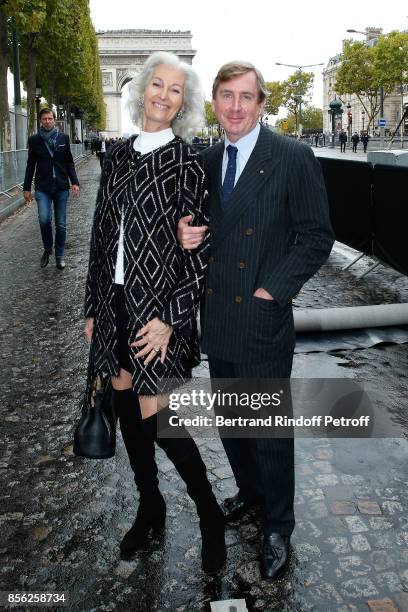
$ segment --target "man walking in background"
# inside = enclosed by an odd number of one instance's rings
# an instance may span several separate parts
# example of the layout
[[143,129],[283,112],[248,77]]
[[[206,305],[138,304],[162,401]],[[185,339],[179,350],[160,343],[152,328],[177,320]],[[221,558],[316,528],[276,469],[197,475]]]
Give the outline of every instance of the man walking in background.
[[103,134],[100,139],[96,142],[95,149],[96,147],[96,154],[99,158],[100,166],[102,169],[104,160],[107,151],[108,145],[106,138]]
[[368,132],[362,132],[361,139],[361,141],[363,145],[363,150],[365,154],[367,151],[367,146],[369,141],[369,137]]
[[47,266],[53,249],[52,206],[54,207],[55,223],[55,255],[57,268],[61,270],[65,268],[64,252],[66,237],[66,210],[71,181],[73,195],[77,196],[79,192],[79,183],[76,173],[68,135],[59,132],[55,124],[56,116],[53,110],[45,108],[40,111],[40,129],[38,134],[31,136],[28,140],[28,157],[23,188],[25,202],[32,201],[31,186],[35,172],[35,198],[37,202],[39,221],[44,250],[40,264],[42,268]]
[[[295,343],[292,298],[327,259],[333,242],[325,188],[319,164],[310,148],[294,139],[282,137],[259,125],[265,99],[268,94],[262,74],[251,64],[246,62],[232,62],[221,67],[213,84],[213,109],[225,133],[225,140],[202,152],[209,179],[211,252],[202,322],[202,349],[208,356],[211,379],[257,378],[282,379],[290,377]],[[226,520],[235,519],[256,504],[261,504],[262,532],[261,574],[264,579],[275,579],[285,570],[288,561],[290,537],[294,527],[294,439],[262,438],[221,438],[239,489],[234,497],[224,500],[223,507]],[[207,227],[190,227],[191,217],[185,217],[179,221],[178,237],[183,247],[189,250],[199,245]]]
[[352,152],[357,152],[357,146],[360,140],[359,136],[357,132],[355,132],[352,136],[351,138],[352,142]]
[[340,151],[342,152],[346,152],[346,144],[348,139],[346,133],[343,129],[340,133],[339,137],[340,145]]

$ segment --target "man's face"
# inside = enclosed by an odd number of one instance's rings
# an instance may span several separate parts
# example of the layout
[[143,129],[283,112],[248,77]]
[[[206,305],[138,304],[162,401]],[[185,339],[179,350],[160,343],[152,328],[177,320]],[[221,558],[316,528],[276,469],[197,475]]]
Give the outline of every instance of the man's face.
[[43,128],[47,130],[51,130],[55,125],[55,120],[53,114],[54,113],[45,113],[41,116],[40,121],[40,123]]
[[228,138],[231,142],[235,142],[247,134],[256,126],[263,110],[264,102],[259,102],[259,91],[255,72],[251,71],[245,74],[220,83],[217,89],[215,97],[212,102],[213,109]]

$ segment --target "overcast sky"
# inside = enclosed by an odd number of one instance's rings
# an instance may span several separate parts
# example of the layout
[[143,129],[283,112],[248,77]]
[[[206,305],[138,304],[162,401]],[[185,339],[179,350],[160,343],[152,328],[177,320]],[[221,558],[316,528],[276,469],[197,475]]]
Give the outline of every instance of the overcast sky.
[[[200,75],[207,98],[210,99],[212,81],[219,66],[233,59],[241,59],[253,62],[263,73],[266,80],[283,80],[292,73],[293,69],[277,66],[275,62],[298,64],[326,63],[330,57],[340,52],[343,39],[352,36],[362,40],[364,36],[347,34],[348,27],[363,31],[368,26],[383,28],[384,33],[394,29],[408,29],[408,2],[404,0],[391,0],[385,3],[378,0],[344,0],[340,2],[329,0],[296,0],[275,3],[269,0],[208,0],[201,2],[190,0],[159,0],[151,1],[135,0],[90,0],[91,14],[96,30],[127,29],[160,29],[189,30],[193,33],[192,46],[197,52],[192,64]],[[312,69],[316,74],[312,102],[317,106],[322,107],[322,72],[323,66]]]

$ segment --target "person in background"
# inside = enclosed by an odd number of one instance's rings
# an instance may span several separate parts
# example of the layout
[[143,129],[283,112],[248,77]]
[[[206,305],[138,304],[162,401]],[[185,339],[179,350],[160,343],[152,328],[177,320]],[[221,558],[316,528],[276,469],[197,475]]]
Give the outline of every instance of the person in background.
[[346,132],[343,130],[342,130],[339,135],[340,147],[340,151],[345,153],[346,152],[346,148],[347,140],[348,140]]
[[354,133],[351,138],[352,142],[352,152],[357,152],[357,147],[360,140],[359,136],[357,132],[354,132]]
[[367,131],[363,132],[361,137],[361,141],[363,145],[363,149],[364,153],[366,153],[369,140],[369,135]]
[[98,156],[101,168],[102,168],[107,150],[107,143],[106,138],[103,134],[100,139],[96,141],[95,147],[96,153],[97,157]]
[[66,211],[71,182],[73,196],[79,196],[79,184],[71,151],[69,136],[59,132],[56,126],[56,114],[52,109],[42,108],[39,114],[40,127],[39,132],[28,139],[28,156],[23,188],[24,199],[27,203],[32,200],[31,189],[32,180],[35,174],[35,197],[38,208],[38,215],[43,245],[43,252],[40,263],[42,268],[47,266],[54,247],[54,242],[52,224],[52,213],[54,209],[55,229],[55,251],[56,267],[62,271],[65,267],[64,252],[67,232],[66,227]]

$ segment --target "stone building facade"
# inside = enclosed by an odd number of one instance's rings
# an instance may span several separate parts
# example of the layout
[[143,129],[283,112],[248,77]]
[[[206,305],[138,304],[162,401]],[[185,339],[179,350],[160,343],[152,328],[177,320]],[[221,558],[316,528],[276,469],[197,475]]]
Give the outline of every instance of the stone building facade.
[[[332,132],[332,119],[329,113],[329,105],[332,100],[336,98],[341,100],[343,113],[335,118],[335,132],[338,133],[343,129],[350,132],[360,132],[367,129],[368,118],[361,103],[355,95],[338,95],[335,90],[336,73],[340,66],[341,62],[341,53],[331,58],[323,72],[323,128],[325,132]],[[387,95],[384,100],[384,117],[386,121],[386,132],[394,131],[401,118],[401,94],[397,91],[395,94]],[[369,28],[366,28],[366,44],[371,45],[376,44],[378,38],[382,33],[382,28]],[[370,134],[379,133],[378,120],[380,117],[380,109],[375,118],[374,122],[370,127]],[[352,122],[349,125],[348,112],[351,112]],[[351,108],[346,108],[349,104]]]
[[107,117],[105,132],[108,138],[122,136],[121,107],[122,88],[135,76],[148,56],[157,51],[167,51],[176,54],[182,61],[191,64],[196,52],[191,45],[192,35],[190,31],[130,30],[117,30],[111,31],[97,32],[99,48],[100,63],[102,72],[104,100],[106,105]]

